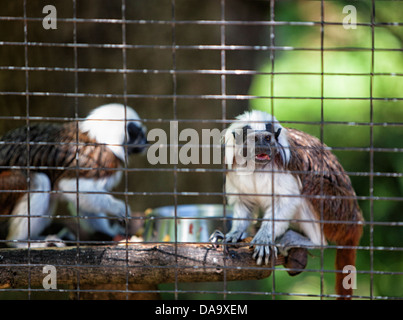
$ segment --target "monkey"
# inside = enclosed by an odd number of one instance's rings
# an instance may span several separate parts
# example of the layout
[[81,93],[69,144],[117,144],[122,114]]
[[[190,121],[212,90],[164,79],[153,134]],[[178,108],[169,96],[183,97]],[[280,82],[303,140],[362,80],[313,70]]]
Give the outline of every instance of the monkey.
[[343,278],[341,271],[347,265],[355,265],[356,249],[362,234],[363,216],[357,201],[356,195],[349,177],[336,157],[325,144],[318,139],[302,131],[283,127],[274,116],[262,111],[254,110],[241,114],[229,127],[224,136],[224,151],[227,167],[225,187],[229,204],[233,206],[233,217],[231,230],[224,236],[220,231],[212,233],[211,240],[216,242],[223,238],[226,243],[233,243],[239,241],[244,237],[254,211],[260,210],[264,213],[261,225],[251,242],[254,248],[253,257],[259,265],[268,263],[271,254],[276,254],[275,240],[279,238],[291,227],[304,234],[314,245],[323,246],[332,241],[338,246],[336,254],[336,293],[340,299],[352,297],[352,289],[345,289],[342,284]]
[[[130,208],[121,200],[108,193],[122,180],[122,165],[128,161],[127,156],[142,152],[147,144],[146,129],[136,112],[130,107],[115,103],[98,106],[83,120],[63,123],[42,123],[30,121],[29,125],[12,130],[4,134],[0,141],[0,230],[10,247],[41,247],[49,245],[49,241],[38,241],[43,239],[42,233],[49,224],[57,203],[64,200],[73,205],[82,217],[89,217],[88,222],[94,230],[113,236],[114,231],[108,220],[98,218],[109,216],[122,219],[130,215]],[[53,240],[54,246],[58,243],[53,235],[47,235],[44,240]]]

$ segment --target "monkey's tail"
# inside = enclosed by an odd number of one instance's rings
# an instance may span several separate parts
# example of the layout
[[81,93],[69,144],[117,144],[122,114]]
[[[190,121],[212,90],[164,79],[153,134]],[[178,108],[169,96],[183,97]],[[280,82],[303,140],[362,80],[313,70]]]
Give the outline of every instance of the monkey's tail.
[[345,283],[344,280],[347,274],[343,273],[343,269],[347,266],[355,266],[356,253],[356,249],[337,249],[336,256],[336,271],[337,269],[336,278],[336,292],[339,296],[336,300],[350,300],[353,293],[352,283]]
[[[356,254],[356,248],[359,244],[362,232],[362,226],[357,224],[354,228],[350,228],[349,238],[342,241],[338,241],[336,245],[345,246],[346,248],[337,249],[336,254],[336,261],[335,266],[337,271],[336,276],[336,292],[340,297],[336,298],[339,300],[349,300],[352,298],[353,290],[353,285],[352,281],[343,281],[346,280],[350,280],[354,277],[356,277],[356,274],[352,275],[343,273],[344,268],[350,266],[347,270],[351,271],[351,266],[355,268]],[[349,275],[349,279],[345,278]]]

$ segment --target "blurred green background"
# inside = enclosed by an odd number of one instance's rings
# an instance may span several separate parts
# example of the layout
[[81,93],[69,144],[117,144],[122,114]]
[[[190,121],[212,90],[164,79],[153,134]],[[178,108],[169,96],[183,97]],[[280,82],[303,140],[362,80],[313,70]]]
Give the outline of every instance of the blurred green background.
[[[323,40],[321,30],[321,1],[276,1],[274,7],[275,21],[306,22],[274,26],[274,45],[283,49],[272,51],[253,48],[270,45],[270,26],[259,24],[228,24],[190,23],[200,21],[269,21],[271,16],[269,0],[226,0],[224,9],[220,0],[176,0],[173,11],[171,0],[146,0],[126,1],[126,20],[160,21],[165,23],[127,23],[125,61],[120,46],[123,35],[122,24],[98,20],[82,21],[75,24],[66,20],[74,17],[73,2],[65,0],[51,1],[27,1],[26,17],[43,18],[42,8],[49,3],[56,6],[59,20],[57,30],[43,30],[41,19],[28,20],[25,35],[23,19],[0,19],[0,134],[26,123],[16,117],[27,115],[27,101],[31,117],[75,117],[75,110],[82,118],[93,108],[104,103],[126,101],[145,119],[148,129],[161,128],[168,130],[170,124],[159,120],[188,120],[178,128],[222,128],[220,119],[232,119],[244,110],[255,108],[272,113],[286,126],[298,128],[319,137],[334,150],[344,167],[349,172],[367,222],[357,260],[358,288],[354,293],[360,296],[403,297],[403,255],[402,250],[403,176],[403,3],[398,1],[375,1],[375,18],[376,26],[358,25],[356,29],[344,29],[340,24],[345,17],[343,6],[354,5],[357,10],[357,23],[371,23],[372,1],[323,1]],[[161,285],[163,298],[174,298],[174,289],[189,291],[201,290],[208,293],[179,293],[178,297],[184,299],[223,299],[223,293],[211,294],[207,291],[227,291],[226,298],[271,299],[274,291],[276,299],[292,299],[309,298],[310,294],[333,294],[334,274],[327,272],[334,269],[334,249],[323,251],[323,269],[321,264],[322,252],[313,250],[305,273],[293,278],[280,269],[265,280],[219,283]],[[135,171],[128,174],[128,191],[154,194],[130,196],[130,206],[136,212],[167,205],[195,203],[223,203],[222,196],[196,196],[192,192],[222,192],[222,174],[218,172],[184,172],[160,171],[174,166],[151,166],[144,155],[132,159],[131,167],[157,169],[148,172]],[[87,1],[76,1],[76,16],[80,19],[122,19],[122,1]],[[1,2],[0,13],[2,17],[24,17],[23,0]],[[197,46],[219,44],[245,46],[235,50],[223,50]],[[223,70],[245,71],[222,76],[216,72],[198,72],[202,70]],[[196,165],[184,166],[179,164],[177,168],[221,168],[217,166]],[[225,99],[215,98],[224,92],[236,98]],[[370,146],[374,147],[371,176]],[[172,25],[173,13],[176,20],[189,22]],[[27,87],[32,94],[27,100],[24,93]],[[0,298],[9,298],[11,294],[2,292]],[[117,190],[125,191],[126,180]],[[121,72],[125,65],[128,70],[127,77]],[[371,200],[370,180],[374,186]],[[24,38],[32,44],[24,47]],[[73,46],[74,40],[83,46]],[[320,51],[322,39],[325,50]],[[172,48],[172,41],[180,47]],[[176,191],[177,195],[165,195]]]
[[[292,97],[305,97],[309,99],[256,99],[251,102],[252,107],[274,113],[279,121],[290,122],[289,126],[301,129],[323,139],[326,144],[332,147],[346,170],[351,173],[351,180],[358,196],[370,197],[370,176],[361,173],[369,173],[371,169],[370,146],[376,148],[373,157],[373,192],[374,200],[359,200],[366,221],[383,222],[401,222],[403,210],[401,198],[403,194],[403,156],[402,152],[403,142],[403,76],[403,27],[375,27],[373,31],[375,51],[371,52],[373,38],[371,27],[358,25],[356,29],[345,29],[340,25],[325,25],[323,43],[325,50],[322,57],[320,51],[287,51],[275,52],[274,69],[270,60],[259,66],[260,71],[280,73],[273,76],[263,75],[254,78],[250,93],[257,96]],[[276,45],[283,46],[318,48],[321,44],[320,27],[303,27],[281,26],[276,29]],[[370,225],[365,226],[361,245],[401,247],[403,238],[401,227],[375,225],[372,232]],[[346,14],[341,14],[344,6],[351,3],[357,8],[357,23],[371,23],[371,2],[325,1],[324,20],[331,22],[342,22]],[[276,5],[276,19],[283,21],[320,21],[320,3],[312,1],[305,4],[303,9],[299,6],[291,7],[285,3]],[[403,254],[398,251],[374,251],[372,269],[381,272],[403,272]],[[401,275],[379,275],[373,277],[374,295],[402,297],[403,283]],[[375,1],[375,22],[399,22],[403,20],[402,3],[387,1]],[[371,270],[371,254],[363,249],[358,255],[357,270]],[[359,274],[356,295],[367,295],[370,287],[370,275]],[[292,122],[320,122],[323,116],[324,125],[296,124]],[[286,292],[293,292],[298,284],[292,283]],[[303,275],[309,282],[316,277],[308,273]],[[319,276],[312,286],[313,291],[317,290]],[[348,48],[364,48],[368,50],[352,50]],[[326,288],[330,285],[325,275]],[[400,197],[400,201],[388,200]],[[368,77],[373,72],[374,78]],[[401,176],[392,177],[395,173]],[[394,122],[401,126],[393,126]]]

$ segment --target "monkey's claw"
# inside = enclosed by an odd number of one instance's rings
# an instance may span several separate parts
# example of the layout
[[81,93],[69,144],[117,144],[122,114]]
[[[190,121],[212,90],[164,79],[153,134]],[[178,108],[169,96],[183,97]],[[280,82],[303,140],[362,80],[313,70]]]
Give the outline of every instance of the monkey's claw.
[[244,232],[240,231],[231,231],[225,235],[225,242],[228,243],[236,243],[242,240],[243,236],[244,236]]
[[220,245],[218,244],[223,244],[236,243],[242,240],[244,233],[239,231],[234,231],[230,232],[225,235],[224,234],[224,233],[219,230],[215,230],[209,237],[209,241],[212,242],[214,247],[216,248]]
[[277,258],[277,251],[278,253],[277,247],[270,245],[255,245],[254,252],[252,257],[256,260],[257,265],[262,265],[264,258],[264,263],[265,265],[269,265],[269,263],[271,255],[275,258]]
[[218,246],[218,243],[222,242],[225,238],[225,237],[224,233],[217,229],[210,235],[209,240],[211,242],[215,244],[215,246]]

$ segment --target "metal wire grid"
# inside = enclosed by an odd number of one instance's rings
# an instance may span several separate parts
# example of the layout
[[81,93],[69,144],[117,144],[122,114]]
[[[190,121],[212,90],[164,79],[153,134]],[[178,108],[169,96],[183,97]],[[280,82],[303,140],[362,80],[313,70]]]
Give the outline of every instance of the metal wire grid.
[[[25,71],[25,91],[1,91],[0,96],[25,96],[26,116],[0,116],[0,120],[24,120],[28,126],[31,121],[43,120],[48,121],[74,121],[78,122],[85,119],[79,117],[79,98],[95,98],[122,99],[127,106],[129,99],[167,99],[172,101],[172,119],[162,119],[148,118],[141,120],[146,124],[158,124],[169,123],[176,120],[184,124],[200,123],[214,124],[223,128],[233,121],[227,118],[227,102],[235,100],[270,99],[273,113],[276,100],[284,99],[297,100],[301,99],[320,100],[321,106],[321,122],[297,121],[281,121],[285,124],[311,124],[320,126],[320,138],[323,142],[323,130],[325,126],[337,125],[370,127],[370,147],[337,147],[332,149],[336,151],[357,151],[368,152],[370,156],[370,172],[346,172],[350,176],[368,177],[370,182],[369,196],[357,196],[357,200],[364,200],[370,203],[369,218],[364,224],[369,226],[370,242],[369,246],[360,246],[356,249],[370,251],[370,271],[357,271],[370,276],[370,294],[360,298],[372,298],[385,299],[394,297],[380,297],[373,294],[373,275],[402,275],[402,272],[388,272],[374,270],[374,251],[402,251],[402,246],[388,247],[374,245],[374,226],[402,226],[401,222],[374,221],[374,201],[403,201],[403,197],[383,197],[374,195],[374,177],[386,177],[403,178],[403,172],[375,172],[374,167],[374,152],[403,153],[403,148],[374,147],[373,131],[375,127],[403,127],[403,122],[375,123],[373,115],[374,101],[402,101],[402,97],[393,97],[381,98],[373,96],[374,76],[387,76],[402,77],[403,73],[374,72],[374,56],[376,51],[392,51],[401,52],[403,49],[383,48],[375,48],[375,28],[387,26],[399,27],[403,26],[402,22],[375,22],[376,11],[375,0],[371,1],[371,23],[357,23],[358,26],[371,28],[371,48],[353,47],[332,48],[324,46],[324,26],[343,24],[324,20],[324,1],[321,0],[321,20],[305,22],[275,20],[275,0],[270,0],[270,21],[228,21],[225,16],[226,0],[220,0],[221,20],[177,20],[175,15],[176,9],[176,0],[171,0],[172,19],[168,21],[162,20],[134,20],[126,19],[126,0],[121,1],[122,19],[97,19],[77,18],[77,0],[73,0],[73,18],[58,18],[59,22],[73,23],[73,43],[31,42],[28,38],[28,22],[39,22],[42,18],[27,17],[27,1],[23,0],[24,17],[0,17],[0,21],[22,21],[24,25],[24,41],[0,41],[0,45],[12,47],[19,46],[24,48],[24,66],[0,66],[0,71]],[[127,160],[123,169],[124,175],[124,191],[111,191],[112,195],[124,196],[127,205],[130,196],[173,196],[176,210],[179,196],[221,196],[223,200],[224,216],[225,221],[225,188],[220,192],[180,192],[177,187],[178,173],[195,172],[199,173],[212,172],[221,173],[224,180],[227,168],[185,168],[175,165],[171,168],[135,168],[127,167]],[[270,75],[271,93],[273,91],[275,75],[321,75],[321,97],[275,96],[257,96],[241,94],[227,94],[227,75]],[[367,73],[346,73],[324,72],[324,51],[367,51],[371,53],[371,71]],[[370,122],[324,121],[324,100],[362,100],[369,101],[370,109]],[[370,80],[370,97],[324,97],[324,76],[358,76],[368,76]],[[320,26],[320,47],[316,48],[281,46],[275,46],[275,27],[284,25],[301,26]],[[276,51],[318,51],[321,55],[321,72],[275,72]],[[74,73],[75,92],[39,92],[29,90],[30,78],[28,74],[33,71],[58,72]],[[82,73],[109,73],[122,75],[124,86],[122,94],[98,93],[79,93],[78,88],[78,76]],[[29,51],[30,47],[51,47],[74,48],[74,67],[29,67]],[[130,172],[172,172],[174,176],[174,187],[172,192],[153,192],[129,191],[128,176]],[[172,30],[171,45],[140,45],[127,43],[126,25],[170,25]],[[157,95],[153,94],[128,94],[128,74],[166,74],[172,77],[172,94]],[[33,116],[30,113],[30,97],[50,97],[48,96],[74,98],[74,118]],[[170,50],[172,55],[172,69],[131,69],[127,67],[127,50],[133,49]],[[180,45],[176,43],[176,29],[177,25],[212,25],[220,27],[220,45]],[[93,24],[114,24],[121,25],[122,33],[121,43],[109,44],[77,43],[77,24]],[[79,67],[77,61],[77,50],[90,48],[121,49],[123,63],[122,68],[87,68]],[[227,70],[226,55],[228,51],[242,51],[244,50],[269,52],[272,69],[268,72],[253,70]],[[226,27],[235,25],[245,26],[258,25],[270,27],[270,45],[226,45]],[[199,74],[220,75],[220,94],[177,94],[177,76],[181,74],[195,75]],[[197,100],[218,100],[221,104],[221,119],[178,119],[177,105],[178,99]],[[176,67],[177,54],[178,50],[211,50],[220,52],[220,69],[203,69],[181,70]],[[184,290],[179,287],[179,282],[175,281],[173,292],[175,298],[184,293],[217,293],[228,299],[233,294],[245,294],[253,296],[270,294],[273,298],[279,295],[300,296],[311,296],[289,292],[276,292],[275,271],[272,276],[272,292],[229,290],[227,282],[224,277],[223,290]],[[323,268],[323,248],[321,248],[321,268],[306,271],[321,274],[321,284],[319,297],[325,298],[331,296],[323,293],[323,274],[331,271]],[[80,265],[77,265],[77,284],[75,289],[63,289],[58,291],[73,292],[80,298],[80,292],[94,291],[107,292],[108,290],[88,290],[80,288]],[[25,289],[13,290],[27,292],[29,298],[32,292],[44,290],[29,287]],[[114,292],[131,293],[127,280],[125,290],[113,290]],[[87,243],[78,239],[73,243],[79,246]],[[28,266],[30,266],[30,248],[28,248]],[[20,167],[29,171],[36,167]],[[180,271],[180,266],[175,265],[176,273]],[[339,248],[329,244],[326,248]],[[175,209],[175,219],[184,219],[178,217]],[[165,290],[156,290],[159,294]],[[104,245],[110,242],[99,242]]]

